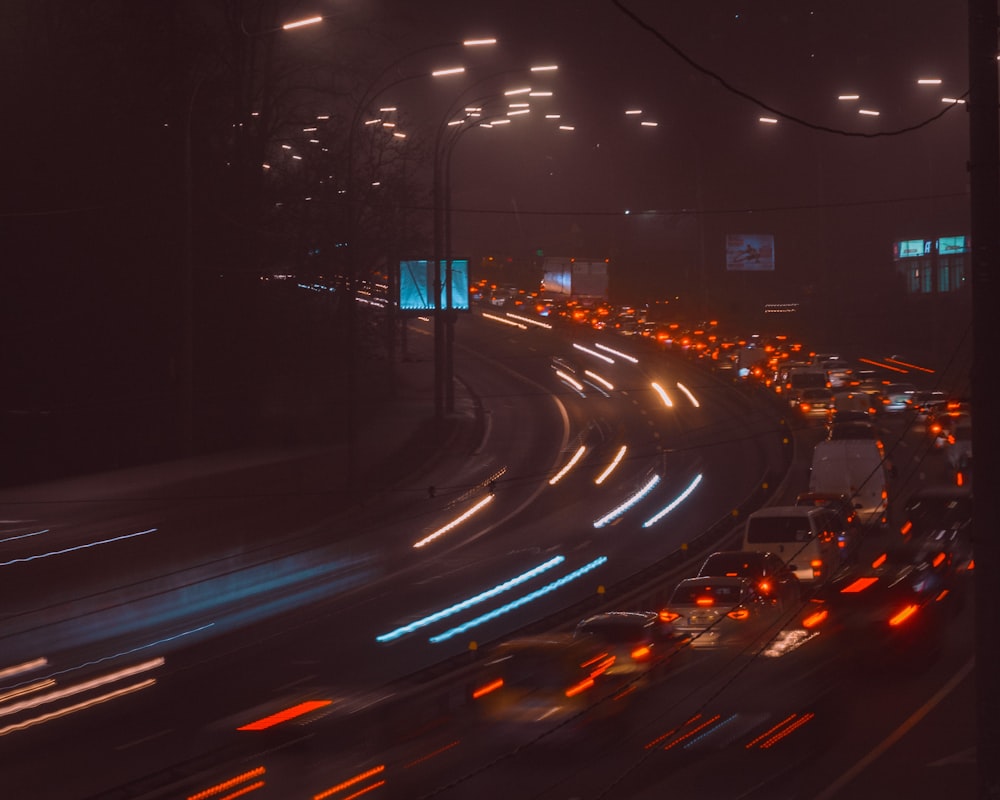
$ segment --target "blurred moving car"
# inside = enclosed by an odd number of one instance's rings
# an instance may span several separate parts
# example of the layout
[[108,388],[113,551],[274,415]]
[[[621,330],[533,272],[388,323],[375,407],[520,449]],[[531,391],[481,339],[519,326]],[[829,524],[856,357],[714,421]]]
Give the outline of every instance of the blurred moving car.
[[831,441],[837,440],[852,439],[868,440],[881,442],[880,429],[871,422],[859,420],[849,420],[845,421],[835,421],[827,426],[827,439]]
[[867,660],[885,660],[895,664],[900,656],[908,659],[917,653],[929,653],[938,646],[948,620],[961,605],[964,589],[951,545],[951,538],[934,541],[925,539],[921,544],[899,544],[880,553],[870,562],[845,570],[820,587],[805,609],[801,625],[808,630],[820,630],[838,636],[842,649]]
[[810,506],[831,509],[842,518],[845,528],[857,532],[860,525],[860,521],[850,498],[843,494],[824,492],[803,492],[795,497],[794,506]]
[[[597,640],[590,637],[575,637],[570,633],[517,638],[501,643],[489,654],[472,694],[474,707],[481,719],[497,725],[498,731],[515,736],[532,734],[573,721],[606,695],[608,688],[608,671],[616,660]],[[596,705],[606,708],[617,704],[601,703]]]
[[909,411],[913,402],[913,397],[918,388],[913,383],[892,383],[885,387],[882,393],[882,411],[886,413],[901,413]]
[[943,446],[944,453],[953,471],[957,473],[971,468],[973,458],[972,437],[972,423],[971,416],[963,415],[958,417]]
[[743,647],[752,644],[761,637],[768,627],[775,623],[784,609],[781,605],[761,595],[750,578],[709,576],[684,579],[676,586],[665,609],[660,612],[660,619],[673,624],[676,631],[691,637],[690,646],[694,648]]
[[657,612],[625,612],[612,611],[589,616],[577,624],[574,636],[578,638],[589,638],[615,659],[605,673],[610,676],[648,673],[658,666],[662,666],[677,650],[684,637],[677,635],[672,625],[663,621]]
[[715,552],[708,556],[695,577],[737,577],[751,579],[762,597],[775,599],[786,604],[798,602],[800,598],[800,584],[795,574],[782,559],[773,553],[741,550]]
[[938,390],[924,390],[915,392],[911,399],[910,412],[915,422],[920,423],[924,423],[928,414],[935,408],[940,405],[944,405],[947,399],[946,393]]
[[904,505],[902,514],[903,522],[899,531],[907,541],[918,541],[934,536],[942,531],[952,531],[962,539],[971,540],[971,528],[973,512],[973,496],[970,489],[948,485],[935,485],[921,488],[911,494]]

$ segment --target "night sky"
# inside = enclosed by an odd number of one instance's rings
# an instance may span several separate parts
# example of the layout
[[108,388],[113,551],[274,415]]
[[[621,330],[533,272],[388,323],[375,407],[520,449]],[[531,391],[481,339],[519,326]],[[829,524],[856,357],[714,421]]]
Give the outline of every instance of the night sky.
[[[450,106],[492,92],[489,107],[503,115],[502,90],[525,83],[523,70],[531,65],[558,63],[558,73],[531,77],[530,85],[554,92],[505,128],[467,130],[452,150],[453,248],[458,255],[520,258],[538,253],[611,258],[629,299],[693,295],[735,312],[742,297],[801,300],[823,293],[842,302],[876,305],[892,278],[892,241],[967,233],[967,117],[963,106],[909,133],[873,138],[846,135],[915,127],[942,111],[941,96],[961,97],[967,91],[966,6],[946,1],[897,4],[752,2],[663,3],[658,0],[407,2],[400,0],[198,0],[158,3],[17,0],[0,10],[7,186],[2,207],[4,428],[42,471],[56,458],[32,437],[68,443],[63,452],[119,451],[124,462],[169,440],[178,332],[178,265],[184,263],[185,197],[193,198],[193,254],[206,341],[268,341],[258,330],[237,336],[219,320],[253,318],[245,308],[213,305],[241,294],[212,280],[302,266],[302,254],[314,250],[327,259],[338,236],[333,171],[362,90],[389,64],[403,57],[382,82],[399,84],[373,97],[372,106],[391,102],[408,144],[399,191],[406,222],[392,221],[385,231],[412,231],[399,247],[429,249],[431,143]],[[724,250],[726,233],[773,233],[777,268],[751,285],[726,276]],[[250,130],[262,87],[277,88],[268,135],[243,140],[233,130]],[[487,51],[414,51],[468,37],[495,36],[500,43]],[[276,24],[318,12],[328,18],[314,29],[275,33]],[[419,72],[463,63],[469,73],[456,79],[415,79]],[[258,226],[253,192],[265,186],[267,227]],[[303,211],[307,198],[327,198],[329,219]],[[190,195],[183,180],[189,122],[193,172]],[[328,112],[316,140],[308,144],[302,126]],[[114,448],[102,444],[123,425],[145,433],[124,437]],[[270,162],[269,185],[261,183],[259,160]],[[328,148],[334,167],[316,157],[316,147]],[[861,117],[858,108],[879,109],[879,117]],[[837,101],[847,92],[861,94],[859,101]]]

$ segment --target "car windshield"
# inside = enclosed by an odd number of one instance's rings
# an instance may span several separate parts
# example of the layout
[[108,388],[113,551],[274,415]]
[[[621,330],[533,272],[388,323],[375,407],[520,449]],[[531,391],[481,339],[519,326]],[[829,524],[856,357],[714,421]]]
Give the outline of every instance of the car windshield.
[[757,575],[762,572],[762,565],[761,561],[746,554],[716,554],[709,557],[705,562],[700,572],[701,575],[734,575],[742,577]]

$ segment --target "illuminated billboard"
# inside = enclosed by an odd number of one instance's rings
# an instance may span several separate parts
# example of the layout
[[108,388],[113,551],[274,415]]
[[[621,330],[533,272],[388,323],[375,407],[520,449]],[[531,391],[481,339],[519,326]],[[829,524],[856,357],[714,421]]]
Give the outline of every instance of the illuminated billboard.
[[907,258],[920,257],[932,254],[933,240],[905,240],[903,241],[895,242],[893,246],[894,250],[894,258],[898,259]]
[[940,255],[948,255],[966,253],[970,251],[969,237],[965,236],[951,236],[947,237],[942,237],[937,240],[937,250]]
[[726,263],[728,271],[774,271],[775,267],[774,252],[774,236],[769,234],[729,234],[726,238]]
[[[433,290],[435,281],[434,277],[433,260],[409,260],[400,262],[399,297],[399,309],[404,310],[430,312],[435,309]],[[469,298],[468,259],[452,259],[451,264],[451,308],[458,310],[469,310]],[[441,261],[441,279],[442,285],[440,303],[440,309],[448,308],[446,285],[447,270],[445,261]]]

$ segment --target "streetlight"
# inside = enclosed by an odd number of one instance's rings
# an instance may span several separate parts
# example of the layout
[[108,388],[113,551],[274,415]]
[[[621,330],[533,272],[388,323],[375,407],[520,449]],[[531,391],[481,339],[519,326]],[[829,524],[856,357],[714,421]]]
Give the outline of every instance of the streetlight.
[[[523,73],[523,68],[499,72],[485,77],[462,91],[448,109],[437,129],[433,151],[434,239],[435,345],[435,415],[439,418],[447,411],[454,412],[453,352],[455,313],[452,294],[452,261],[450,247],[450,160],[453,145],[461,131],[442,149],[442,140],[446,132],[452,128],[451,122],[456,108],[464,105],[463,96],[484,83],[509,74]],[[522,87],[502,93],[504,97],[532,94],[532,87]],[[546,72],[558,70],[557,64],[529,68],[530,72]],[[442,310],[442,261],[444,261],[445,283],[445,306]],[[442,160],[447,173],[442,175]]]
[[[357,202],[354,157],[356,131],[361,126],[361,118],[378,94],[405,81],[425,76],[419,75],[408,76],[382,86],[387,75],[404,62],[424,53],[460,47],[474,48],[494,45],[498,41],[494,38],[477,38],[431,44],[406,52],[385,66],[366,87],[356,107],[348,129],[347,156],[347,271],[345,290],[348,361],[347,392],[348,396],[347,420],[348,438],[348,490],[353,489],[354,467],[357,459],[358,441],[355,422],[357,414],[357,375],[355,285],[357,281],[357,244],[355,237],[359,207]],[[435,71],[431,75],[442,77],[463,74],[464,68],[453,67]],[[440,313],[435,313],[435,348],[440,338]],[[438,373],[438,359],[435,358],[435,386],[439,386]],[[436,290],[436,310],[440,303],[440,286]]]

